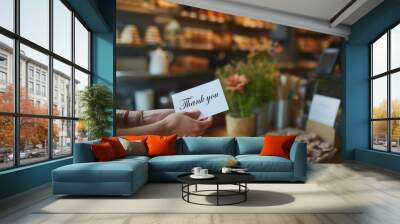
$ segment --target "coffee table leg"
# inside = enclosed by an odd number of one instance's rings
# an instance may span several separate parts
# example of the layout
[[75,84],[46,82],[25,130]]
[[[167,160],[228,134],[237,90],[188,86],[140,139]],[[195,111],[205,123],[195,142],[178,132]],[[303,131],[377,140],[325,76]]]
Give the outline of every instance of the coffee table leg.
[[247,191],[248,193],[247,185],[247,181],[245,184],[245,201],[247,201]]
[[189,196],[190,194],[190,184],[188,184],[187,192],[188,190],[187,197],[187,201],[190,202]]
[[219,206],[219,184],[217,184],[217,206]]

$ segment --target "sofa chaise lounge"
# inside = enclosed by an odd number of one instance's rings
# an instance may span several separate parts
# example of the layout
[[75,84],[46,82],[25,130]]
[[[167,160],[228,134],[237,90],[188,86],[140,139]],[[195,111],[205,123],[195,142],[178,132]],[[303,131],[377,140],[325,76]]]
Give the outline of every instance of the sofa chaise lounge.
[[292,146],[290,152],[290,159],[273,156],[259,156],[260,151],[263,145],[263,137],[185,137],[177,140],[176,145],[177,155],[151,157],[143,156],[128,156],[121,159],[105,162],[96,162],[90,146],[100,141],[94,141],[76,144],[72,164],[57,168],[52,173],[53,194],[82,195],[132,195],[142,186],[149,181],[153,182],[176,181],[176,177],[181,174],[190,172],[193,167],[199,166],[208,169],[212,172],[217,172],[231,160],[236,160],[242,168],[247,168],[250,173],[254,175],[257,182],[304,182],[306,178],[306,147],[305,143],[295,142]]

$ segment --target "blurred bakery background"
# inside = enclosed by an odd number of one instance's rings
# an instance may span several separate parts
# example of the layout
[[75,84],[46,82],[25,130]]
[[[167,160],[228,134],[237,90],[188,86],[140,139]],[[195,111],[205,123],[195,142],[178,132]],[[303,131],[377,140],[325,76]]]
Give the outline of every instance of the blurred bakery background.
[[[329,124],[309,119],[310,108],[315,95],[341,100],[341,84],[342,74],[340,64],[340,47],[343,40],[338,37],[274,24],[263,21],[180,5],[164,0],[117,0],[117,109],[146,110],[173,107],[170,95],[207,82],[216,78],[216,71],[227,64],[248,58],[250,53],[259,52],[271,52],[279,58],[276,63],[276,72],[273,74],[276,86],[274,98],[254,109],[255,119],[254,135],[262,136],[266,133],[298,135],[298,139],[309,143],[308,151],[309,161],[316,162],[337,162],[340,157],[340,106],[335,113],[334,123]],[[214,127],[209,130],[206,136],[226,136],[231,134],[224,113],[214,117]]]

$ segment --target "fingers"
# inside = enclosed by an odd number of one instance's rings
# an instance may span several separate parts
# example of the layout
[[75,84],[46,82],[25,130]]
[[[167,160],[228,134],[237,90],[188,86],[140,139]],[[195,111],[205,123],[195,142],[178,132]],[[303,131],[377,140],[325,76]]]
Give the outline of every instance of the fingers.
[[212,117],[204,118],[203,118],[199,120],[201,113],[200,111],[193,111],[191,112],[175,113],[175,117],[174,115],[175,121],[176,131],[179,136],[200,136],[204,134],[209,127],[211,127],[212,123]]
[[213,121],[212,117],[209,117],[205,119],[199,121],[199,124],[201,128],[206,129],[212,126]]
[[190,112],[184,112],[184,115],[191,117],[193,119],[197,120],[201,114],[201,112],[199,111],[192,111]]
[[196,121],[196,126],[193,131],[194,136],[200,136],[204,134],[208,128],[212,126],[212,117],[209,117],[200,121]]

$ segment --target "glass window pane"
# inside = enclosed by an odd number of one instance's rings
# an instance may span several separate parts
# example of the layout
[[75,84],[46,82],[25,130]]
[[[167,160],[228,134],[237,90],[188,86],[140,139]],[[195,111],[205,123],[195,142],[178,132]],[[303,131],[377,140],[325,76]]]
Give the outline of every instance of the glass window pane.
[[391,75],[391,116],[394,117],[400,118],[400,87],[399,89],[400,83],[400,72],[396,73]]
[[53,120],[53,155],[55,157],[59,157],[69,155],[73,154],[72,153],[72,121],[70,120]]
[[14,163],[13,144],[13,118],[9,116],[0,116],[0,166],[0,170],[3,169],[7,168],[12,167]]
[[2,35],[0,35],[0,112],[14,112],[14,88],[13,57],[13,40]]
[[65,64],[59,61],[54,59],[53,62],[53,92],[52,90],[53,98],[53,115],[65,117],[72,117],[72,74],[71,76],[72,71],[71,66]]
[[48,56],[22,44],[21,43],[20,76],[20,107],[21,113],[30,114],[34,114],[47,115],[48,113],[49,100],[48,87],[48,66],[49,58]]
[[399,68],[400,66],[400,24],[391,30],[391,69]]
[[34,0],[36,1],[28,0],[20,0],[20,32],[22,36],[31,41],[43,47],[48,48],[49,44],[49,0]]
[[395,120],[391,121],[391,152],[393,152],[400,153],[400,120]]
[[79,117],[81,113],[80,102],[80,92],[84,90],[85,88],[85,87],[89,86],[89,75],[80,71],[81,70],[75,69],[75,117]]
[[372,101],[373,109],[373,113],[372,118],[386,118],[387,116],[387,77],[385,76],[377,79],[374,79],[372,85],[373,89],[372,90],[372,97],[373,97]]
[[79,20],[75,17],[75,63],[86,69],[89,69],[89,33]]
[[88,140],[88,131],[86,123],[84,120],[80,120],[75,122],[75,143],[82,142],[84,142]]
[[387,151],[387,121],[373,121],[372,124],[372,133],[373,149],[385,151]]
[[72,12],[59,0],[53,0],[53,18],[54,16],[53,23],[53,51],[58,54],[66,58],[67,59],[71,60],[71,50],[72,42],[71,44],[72,34],[72,23],[71,25]]
[[14,0],[1,0],[0,3],[0,26],[7,29],[11,31],[14,31],[14,24],[13,20],[14,16]]
[[372,49],[372,60],[373,76],[380,74],[387,71],[387,34],[385,34],[372,44]]
[[49,159],[48,146],[48,119],[39,118],[21,117],[20,120],[20,163],[25,164],[32,163]]

